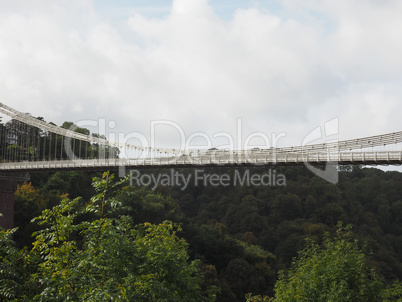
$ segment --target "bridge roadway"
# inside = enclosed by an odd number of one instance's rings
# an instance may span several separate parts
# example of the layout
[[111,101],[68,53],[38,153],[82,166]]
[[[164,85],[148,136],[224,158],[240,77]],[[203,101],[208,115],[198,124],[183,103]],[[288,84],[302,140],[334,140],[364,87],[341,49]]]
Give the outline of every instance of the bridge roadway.
[[43,161],[9,162],[0,164],[0,171],[18,171],[22,172],[45,171],[78,170],[112,170],[120,167],[133,168],[156,168],[179,167],[231,166],[269,166],[274,165],[281,166],[286,165],[319,164],[333,163],[341,165],[357,164],[372,165],[398,165],[402,164],[402,151],[390,151],[366,152],[362,151],[338,152],[314,152],[311,151],[304,153],[299,152],[245,153],[238,154],[234,153],[215,155],[200,155],[194,156],[188,155],[184,155],[173,157],[162,157],[138,159],[115,159],[65,160]]

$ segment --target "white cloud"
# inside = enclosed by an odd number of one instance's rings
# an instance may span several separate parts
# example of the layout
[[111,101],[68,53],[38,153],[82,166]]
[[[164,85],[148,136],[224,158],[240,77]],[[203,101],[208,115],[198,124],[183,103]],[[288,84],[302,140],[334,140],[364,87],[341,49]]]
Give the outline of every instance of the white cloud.
[[[95,3],[75,1],[35,1],[16,1],[0,1],[0,94],[3,102],[20,110],[43,116],[60,124],[65,120],[95,119],[102,117],[117,120],[117,130],[138,131],[148,135],[150,121],[160,119],[170,120],[182,126],[187,135],[197,131],[204,131],[210,135],[222,131],[236,133],[236,118],[242,118],[245,135],[253,131],[261,131],[270,136],[272,132],[287,132],[287,144],[299,144],[308,132],[333,117],[339,116],[342,137],[363,136],[401,129],[397,112],[401,109],[401,82],[402,22],[400,18],[402,7],[399,1],[306,1],[282,0],[286,15],[256,8],[238,9],[230,20],[225,21],[214,13],[213,3],[205,0],[174,0],[171,13],[162,18],[152,18],[137,14],[129,15],[118,24],[110,22],[97,13]],[[172,136],[160,137],[160,144],[170,144]]]

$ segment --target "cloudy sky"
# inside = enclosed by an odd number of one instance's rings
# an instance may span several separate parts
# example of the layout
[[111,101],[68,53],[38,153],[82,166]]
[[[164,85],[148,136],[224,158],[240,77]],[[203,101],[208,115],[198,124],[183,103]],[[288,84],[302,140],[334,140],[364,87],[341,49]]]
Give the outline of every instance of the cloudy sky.
[[[278,145],[300,145],[311,131],[334,119],[339,125],[338,138],[353,138],[402,130],[401,118],[402,102],[402,0],[307,0],[303,1],[291,0],[176,0],[170,1],[130,0],[0,0],[0,101],[18,110],[40,116],[59,125],[66,121],[81,121],[105,119],[107,123],[112,121],[110,131],[129,133],[135,131],[149,137],[152,121],[159,123],[155,128],[158,145],[171,146],[177,143],[179,126],[187,139],[198,136],[192,143],[201,144],[200,132],[210,138],[214,146],[226,143],[223,132],[242,142],[255,132],[264,134],[273,142],[275,136],[281,138]],[[239,140],[237,132],[240,127],[242,136]],[[256,136],[253,143],[259,144],[260,139]],[[161,121],[170,121],[171,125],[165,125]]]

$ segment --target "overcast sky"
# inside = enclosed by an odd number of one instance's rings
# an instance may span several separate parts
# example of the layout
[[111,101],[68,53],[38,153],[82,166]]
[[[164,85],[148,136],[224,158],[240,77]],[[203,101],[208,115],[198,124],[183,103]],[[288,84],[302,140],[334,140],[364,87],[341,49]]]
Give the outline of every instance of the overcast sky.
[[[130,133],[136,131],[149,137],[151,129],[151,121],[167,120],[181,127],[187,139],[201,132],[210,138],[215,145],[221,145],[226,140],[213,138],[220,133],[229,133],[236,138],[241,119],[242,141],[252,133],[261,132],[271,139],[282,134],[279,145],[300,145],[311,131],[334,119],[339,118],[339,138],[354,138],[402,130],[402,0],[303,0],[259,0],[245,1],[223,0],[176,0],[172,1],[134,0],[64,0],[0,0],[0,101],[18,110],[40,116],[59,125],[66,121],[100,120],[115,121],[116,126],[111,131]],[[160,125],[155,128],[157,132],[157,145],[172,146],[178,141],[178,130],[171,126]]]

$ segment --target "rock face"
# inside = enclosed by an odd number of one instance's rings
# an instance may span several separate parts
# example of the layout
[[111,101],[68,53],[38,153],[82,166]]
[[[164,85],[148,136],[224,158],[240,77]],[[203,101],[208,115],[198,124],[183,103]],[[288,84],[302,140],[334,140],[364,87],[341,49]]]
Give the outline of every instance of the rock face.
[[4,179],[0,179],[0,212],[2,215],[0,218],[0,227],[7,229],[14,228],[14,193],[16,189],[17,183],[15,180]]

